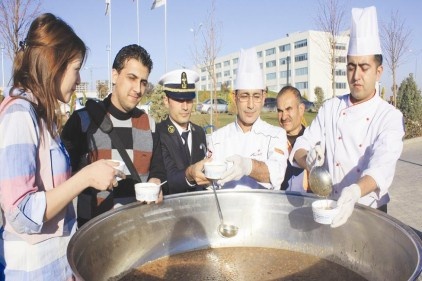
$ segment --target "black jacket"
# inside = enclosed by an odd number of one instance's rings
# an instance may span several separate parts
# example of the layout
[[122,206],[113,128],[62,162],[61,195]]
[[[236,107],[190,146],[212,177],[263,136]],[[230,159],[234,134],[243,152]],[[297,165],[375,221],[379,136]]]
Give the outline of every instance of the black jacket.
[[164,186],[163,191],[165,195],[198,190],[203,190],[204,186],[189,186],[185,178],[185,171],[187,167],[205,158],[204,150],[200,148],[201,144],[205,147],[206,145],[206,138],[204,130],[198,125],[191,123],[192,143],[190,160],[186,157],[181,137],[176,128],[169,118],[168,118],[157,125],[156,130],[160,140],[162,154],[168,182],[166,186]]

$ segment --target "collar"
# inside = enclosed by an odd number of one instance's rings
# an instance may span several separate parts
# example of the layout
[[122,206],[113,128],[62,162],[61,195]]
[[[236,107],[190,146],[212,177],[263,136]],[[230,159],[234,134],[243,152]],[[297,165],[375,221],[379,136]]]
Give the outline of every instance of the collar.
[[251,130],[247,132],[243,132],[243,131],[239,124],[238,123],[238,117],[236,117],[236,121],[234,122],[235,124],[236,132],[240,132],[245,133],[251,132],[255,130],[260,127],[260,126],[263,122],[259,115],[257,119],[253,124],[252,123]]
[[187,130],[186,130],[183,128],[178,124],[169,116],[169,119],[173,125],[174,125],[177,130],[180,136],[183,133],[181,132],[190,131],[191,131],[191,126],[190,122],[188,123]]
[[109,94],[103,101],[103,102],[108,112],[115,118],[119,120],[127,120],[135,116],[135,112],[136,106],[133,111],[128,112],[124,112],[115,107],[111,101],[111,95],[113,94]]

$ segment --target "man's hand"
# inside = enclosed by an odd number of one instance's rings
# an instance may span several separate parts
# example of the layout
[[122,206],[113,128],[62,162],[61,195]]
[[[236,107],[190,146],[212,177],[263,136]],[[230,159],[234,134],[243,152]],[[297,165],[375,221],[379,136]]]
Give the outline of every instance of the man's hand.
[[239,155],[233,155],[227,158],[226,157],[226,162],[233,162],[233,163],[232,167],[225,172],[217,183],[220,185],[224,185],[227,182],[234,180],[238,180],[242,177],[246,175],[250,175],[250,174],[252,170],[252,159],[250,158],[243,157]]
[[324,153],[323,149],[320,144],[316,144],[307,154],[306,161],[307,168],[309,172],[314,166],[322,166],[324,162]]
[[353,212],[355,203],[358,201],[361,196],[361,190],[358,184],[352,184],[342,190],[341,195],[337,202],[337,206],[339,210],[338,214],[334,218],[331,224],[331,227],[334,228],[342,225],[346,222]]
[[196,182],[196,184],[201,185],[209,185],[210,181],[206,178],[203,172],[204,167],[204,163],[209,161],[211,160],[207,158],[200,161],[196,163],[191,165],[186,169],[185,174],[187,180],[191,182]]

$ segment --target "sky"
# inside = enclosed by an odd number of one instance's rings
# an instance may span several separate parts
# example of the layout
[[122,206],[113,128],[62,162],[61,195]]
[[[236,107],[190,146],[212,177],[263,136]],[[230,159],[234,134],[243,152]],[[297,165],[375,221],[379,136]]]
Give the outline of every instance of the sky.
[[[179,68],[192,68],[194,64],[193,48],[202,44],[200,36],[196,36],[196,44],[194,33],[190,30],[204,31],[200,24],[206,22],[211,9],[211,0],[167,0],[167,36],[165,36],[165,10],[164,6],[151,10],[153,0],[111,0],[111,65],[117,52],[121,47],[139,42],[150,54],[154,64],[149,80],[155,85],[164,73]],[[318,1],[314,0],[215,0],[215,22],[218,29],[217,36],[221,46],[218,57],[284,37],[288,33],[310,30],[318,30],[316,22]],[[110,39],[109,24],[110,17],[105,15],[105,0],[41,0],[41,11],[54,13],[70,24],[90,49],[87,60],[81,72],[82,81],[88,82],[108,79],[108,53],[106,49]],[[361,8],[373,5],[377,7],[379,23],[388,22],[392,12],[398,11],[401,18],[405,20],[405,25],[413,32],[404,63],[398,67],[398,84],[411,73],[415,73],[418,85],[422,88],[422,0],[353,0],[340,0],[345,6],[344,29],[350,28],[351,7]],[[381,84],[389,93],[392,83],[392,74],[385,64]],[[9,59],[5,54],[4,63],[6,82],[10,80],[11,66]],[[136,22],[139,17],[139,28]]]

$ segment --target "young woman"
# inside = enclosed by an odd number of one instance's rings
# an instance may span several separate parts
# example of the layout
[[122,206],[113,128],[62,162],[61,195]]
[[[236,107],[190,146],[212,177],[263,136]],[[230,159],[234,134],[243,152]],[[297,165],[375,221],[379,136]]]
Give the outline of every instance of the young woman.
[[69,240],[76,229],[76,220],[72,200],[89,185],[99,190],[106,190],[117,185],[116,176],[125,176],[112,167],[119,165],[111,161],[103,160],[92,163],[71,177],[71,170],[68,155],[59,137],[59,129],[61,125],[61,118],[58,101],[68,103],[80,79],[79,71],[86,57],[87,49],[84,43],[64,21],[51,14],[43,14],[34,20],[30,27],[26,39],[20,43],[20,49],[15,58],[13,68],[13,86],[7,98],[2,103],[0,109],[0,164],[0,200],[3,219],[3,226],[0,231],[0,270],[0,280],[72,280],[72,274],[66,258],[66,251]]

